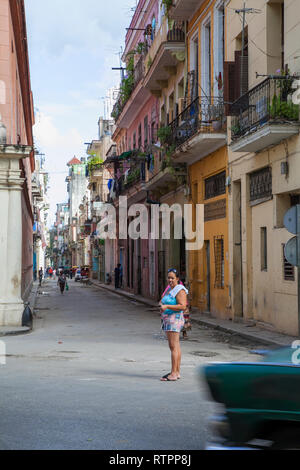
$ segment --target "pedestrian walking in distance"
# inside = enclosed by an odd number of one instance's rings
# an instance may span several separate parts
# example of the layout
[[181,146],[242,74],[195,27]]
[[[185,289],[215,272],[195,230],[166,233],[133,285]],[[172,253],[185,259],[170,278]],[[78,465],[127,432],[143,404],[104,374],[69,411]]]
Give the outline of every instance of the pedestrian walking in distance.
[[43,277],[43,271],[42,266],[39,271],[39,286],[41,286]]
[[66,283],[66,277],[64,273],[63,272],[63,271],[59,273],[58,282],[57,282],[60,288],[61,294],[63,294],[65,289]]
[[166,333],[171,353],[171,372],[162,377],[160,381],[177,381],[180,377],[181,356],[180,339],[180,335],[185,323],[184,315],[187,305],[187,299],[188,291],[180,282],[180,277],[178,271],[175,269],[168,269],[168,283],[170,287],[165,293],[159,305],[161,310],[163,329]]
[[120,266],[121,266],[119,263],[115,269],[115,289],[118,289],[120,285]]

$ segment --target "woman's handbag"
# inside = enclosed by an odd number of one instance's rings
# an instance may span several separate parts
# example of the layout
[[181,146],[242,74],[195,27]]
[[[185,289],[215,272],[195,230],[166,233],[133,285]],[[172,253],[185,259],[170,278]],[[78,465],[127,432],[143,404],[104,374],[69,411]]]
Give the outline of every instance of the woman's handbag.
[[69,291],[69,286],[67,282],[66,283],[66,291]]

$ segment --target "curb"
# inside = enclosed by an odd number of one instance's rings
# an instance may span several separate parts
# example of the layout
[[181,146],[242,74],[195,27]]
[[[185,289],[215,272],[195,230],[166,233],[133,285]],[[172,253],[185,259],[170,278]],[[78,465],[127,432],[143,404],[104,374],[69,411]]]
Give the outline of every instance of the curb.
[[248,334],[240,331],[236,331],[235,329],[228,327],[213,324],[207,320],[205,320],[197,319],[193,318],[193,322],[199,325],[208,327],[215,330],[220,331],[236,336],[238,336],[247,340],[250,341],[258,343],[262,345],[277,346],[286,346],[286,344],[270,339],[268,339],[262,338],[254,334]]
[[4,329],[5,327],[1,328],[0,329],[0,337],[13,336],[15,336],[27,334],[31,332],[32,330],[31,328],[27,327],[16,327],[16,329],[9,329],[12,327],[6,327],[9,328],[6,332]]
[[142,298],[137,297],[132,294],[125,292],[121,290],[114,290],[104,285],[99,284],[91,280],[91,281],[94,286],[112,293],[112,294],[116,294],[123,297],[136,302],[152,307],[157,307],[157,303],[153,301]]

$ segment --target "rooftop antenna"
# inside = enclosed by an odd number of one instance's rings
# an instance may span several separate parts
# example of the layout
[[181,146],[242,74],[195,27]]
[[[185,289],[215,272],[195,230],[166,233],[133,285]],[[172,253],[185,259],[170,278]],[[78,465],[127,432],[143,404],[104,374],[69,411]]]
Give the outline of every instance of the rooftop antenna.
[[241,71],[240,90],[240,94],[242,97],[243,91],[243,80],[244,62],[244,58],[245,38],[246,16],[246,14],[261,13],[261,10],[256,9],[252,8],[246,8],[246,0],[244,0],[242,9],[237,9],[236,8],[235,13],[239,14],[243,13],[243,17],[242,24],[243,24],[242,29],[242,50],[241,67]]
[[116,68],[112,68],[112,70],[120,70],[121,76],[121,83],[124,80],[125,76],[125,72],[126,68],[122,67],[122,61],[123,49],[121,45],[121,51],[116,54],[119,55],[120,65],[120,67]]

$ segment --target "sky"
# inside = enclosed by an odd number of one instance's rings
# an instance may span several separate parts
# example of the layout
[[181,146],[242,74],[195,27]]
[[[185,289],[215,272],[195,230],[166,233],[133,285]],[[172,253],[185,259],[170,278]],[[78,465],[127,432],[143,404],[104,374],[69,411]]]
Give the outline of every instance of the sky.
[[68,173],[67,163],[75,156],[79,159],[86,156],[86,143],[98,138],[98,129],[97,124],[100,116],[104,114],[103,99],[106,95],[107,90],[113,86],[119,86],[120,73],[111,69],[120,66],[119,52],[124,45],[126,30],[133,14],[132,8],[137,4],[137,0],[25,0],[27,30],[32,91],[34,100],[35,116],[34,136],[36,148],[45,155],[45,168],[49,173],[50,179],[48,196],[50,201],[50,224],[54,222],[57,203],[64,202],[68,200],[65,180]]

